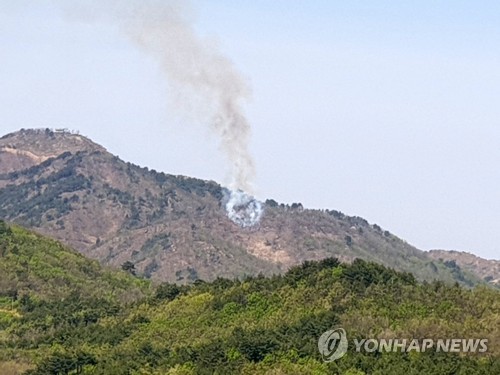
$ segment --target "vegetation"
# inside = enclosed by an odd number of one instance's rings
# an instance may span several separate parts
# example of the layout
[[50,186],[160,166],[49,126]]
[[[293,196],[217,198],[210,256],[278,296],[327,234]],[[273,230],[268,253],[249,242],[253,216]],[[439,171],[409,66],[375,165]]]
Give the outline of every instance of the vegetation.
[[477,275],[487,282],[491,285],[500,287],[500,260],[486,260],[476,256],[473,254],[465,252],[438,250],[433,250],[428,253],[430,257],[448,266],[454,272],[457,268],[468,271]]
[[92,329],[101,318],[121,315],[125,307],[149,294],[150,283],[130,276],[124,272],[105,270],[96,261],[92,261],[54,241],[15,226],[9,226],[0,219],[0,374],[13,374],[31,366],[31,362],[43,356],[59,345],[69,345],[70,340],[78,340],[73,334],[84,330],[98,336],[107,336],[105,331],[98,332]]
[[446,257],[433,258],[375,224],[371,225],[365,219],[349,216],[334,210],[313,210],[305,208],[298,202],[286,205],[271,199],[266,201],[263,216],[258,226],[251,228],[240,228],[228,219],[225,209],[228,191],[214,182],[162,173],[124,162],[87,138],[63,131],[27,130],[14,133],[0,140],[0,148],[10,152],[0,152],[0,217],[44,233],[63,241],[83,254],[118,269],[128,261],[129,272],[159,281],[191,283],[199,277],[209,281],[218,277],[239,278],[260,273],[269,276],[286,270],[305,261],[336,257],[348,262],[358,258],[383,264],[400,271],[412,272],[419,280],[453,282],[469,287],[480,284],[494,284],[499,279],[498,272],[483,272],[485,265],[470,267],[468,263],[458,262],[452,267],[445,265]]
[[[215,374],[422,374],[500,374],[500,291],[485,287],[468,289],[440,282],[420,283],[410,273],[401,273],[374,263],[358,260],[349,265],[330,258],[320,261],[310,261],[292,268],[286,274],[269,277],[258,276],[240,280],[216,279],[210,283],[199,280],[190,285],[160,284],[152,294],[147,292],[148,284],[124,272],[109,272],[55,242],[0,222],[0,374],[7,374]],[[483,354],[438,353],[434,351],[401,353],[357,352],[351,345],[345,357],[331,363],[323,362],[317,348],[318,338],[325,330],[343,326],[350,338],[489,338],[488,352]]]

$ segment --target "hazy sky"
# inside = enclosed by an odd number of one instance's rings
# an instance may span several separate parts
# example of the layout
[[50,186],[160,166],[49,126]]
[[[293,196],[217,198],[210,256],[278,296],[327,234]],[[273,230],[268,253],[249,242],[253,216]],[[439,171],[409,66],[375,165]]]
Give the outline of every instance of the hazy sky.
[[[291,0],[255,1],[197,0],[192,2],[192,21],[199,34],[217,44],[249,82],[253,99],[244,107],[253,128],[251,148],[257,166],[256,193],[260,199],[273,198],[281,202],[302,202],[306,207],[335,209],[366,218],[422,249],[440,248],[470,251],[487,258],[500,259],[500,1],[307,1]],[[63,14],[52,1],[0,0],[0,134],[26,127],[66,127],[80,131],[125,160],[174,174],[182,174],[225,182],[228,168],[214,138],[202,125],[169,105],[169,85],[155,61],[135,47],[111,25],[78,22]]]

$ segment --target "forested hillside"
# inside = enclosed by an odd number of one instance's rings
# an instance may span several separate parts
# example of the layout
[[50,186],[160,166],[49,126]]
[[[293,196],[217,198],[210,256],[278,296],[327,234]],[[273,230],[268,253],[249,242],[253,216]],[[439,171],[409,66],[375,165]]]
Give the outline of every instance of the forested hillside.
[[[95,323],[103,316],[112,316],[120,313],[125,306],[141,299],[149,293],[150,287],[149,282],[131,277],[128,273],[104,269],[97,261],[90,260],[59,243],[15,226],[9,226],[0,219],[0,375],[15,374],[21,369],[31,367],[25,360],[43,355],[41,348],[45,343],[54,343],[63,338],[68,327]],[[35,348],[32,356],[24,357],[22,349]]]
[[[22,374],[215,374],[416,374],[500,374],[500,291],[485,287],[467,289],[438,281],[420,283],[410,274],[397,272],[383,266],[361,260],[346,265],[332,258],[295,266],[284,275],[250,277],[244,280],[217,279],[209,283],[199,280],[189,287],[163,283],[148,293],[149,284],[124,273],[108,271],[57,243],[16,227],[9,228],[3,222],[0,226],[0,268],[2,277],[0,287],[0,371],[1,375]],[[322,362],[317,346],[318,338],[325,330],[342,326],[350,338],[488,338],[488,353],[478,354],[438,353],[434,351],[402,353],[357,353],[351,345],[345,357],[331,363]]]
[[44,130],[23,130],[0,138],[0,218],[21,224],[65,243],[88,257],[118,268],[126,263],[133,266],[137,273],[155,280],[189,284],[197,279],[212,280],[218,277],[239,278],[260,273],[267,275],[284,272],[291,267],[305,261],[334,257],[346,262],[359,258],[380,263],[401,271],[414,273],[418,279],[431,281],[435,279],[470,286],[485,282],[479,277],[457,266],[449,267],[444,262],[433,259],[387,230],[360,217],[349,216],[333,209],[317,210],[306,209],[299,203],[281,204],[271,199],[265,200],[263,216],[258,226],[243,229],[227,218],[224,202],[226,190],[217,183],[183,176],[173,176],[124,162],[87,138],[77,134]]

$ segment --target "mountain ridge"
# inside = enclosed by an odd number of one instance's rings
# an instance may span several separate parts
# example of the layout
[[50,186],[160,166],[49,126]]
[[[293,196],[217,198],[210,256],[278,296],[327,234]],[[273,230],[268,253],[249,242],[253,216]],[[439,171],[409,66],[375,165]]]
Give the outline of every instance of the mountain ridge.
[[[0,138],[0,173],[7,173],[28,168],[34,166],[59,155],[65,152],[70,152],[74,153],[79,151],[100,150],[104,152],[107,151],[103,147],[91,141],[89,138],[82,136],[77,132],[72,132],[65,129],[52,130],[47,128],[45,129],[22,129],[19,131],[7,134]],[[47,137],[52,140],[48,149],[47,142],[36,142],[36,138],[42,139]]]
[[[318,260],[333,256],[347,262],[360,258],[381,263],[401,271],[414,272],[419,279],[441,279],[449,282],[458,281],[469,286],[482,281],[467,270],[451,269],[387,231],[359,217],[351,217],[334,210],[318,210],[304,209],[300,203],[285,205],[268,198],[264,205],[264,214],[258,226],[243,229],[228,219],[223,204],[225,189],[215,182],[182,176],[169,175],[128,163],[107,152],[105,148],[78,134],[43,129],[39,130],[23,130],[0,138],[0,210],[0,217],[21,224],[62,241],[89,257],[116,267],[130,261],[140,274],[157,280],[190,283],[199,278],[211,280],[219,276],[232,278],[261,273],[269,275],[282,272],[306,260]],[[16,158],[7,147],[17,150]],[[34,154],[35,158],[26,157],[26,153]]]

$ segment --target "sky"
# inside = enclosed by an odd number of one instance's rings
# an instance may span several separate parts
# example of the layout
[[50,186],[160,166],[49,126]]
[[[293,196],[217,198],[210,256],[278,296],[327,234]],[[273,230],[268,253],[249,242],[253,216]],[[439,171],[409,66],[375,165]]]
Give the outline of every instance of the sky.
[[[231,61],[247,82],[253,95],[243,108],[253,128],[250,149],[256,164],[255,195],[260,199],[272,198],[283,203],[301,202],[307,208],[335,209],[379,225],[421,249],[441,249],[469,251],[486,258],[500,259],[500,30],[500,3],[496,1],[317,1],[282,0],[266,1],[192,0],[188,16],[201,39],[216,46]],[[228,168],[217,139],[202,121],[196,121],[173,104],[170,84],[153,58],[137,48],[112,25],[75,19],[50,0],[0,0],[0,134],[4,134],[24,128],[66,128],[78,130],[124,160],[165,172],[209,179],[225,184],[228,179]]]

